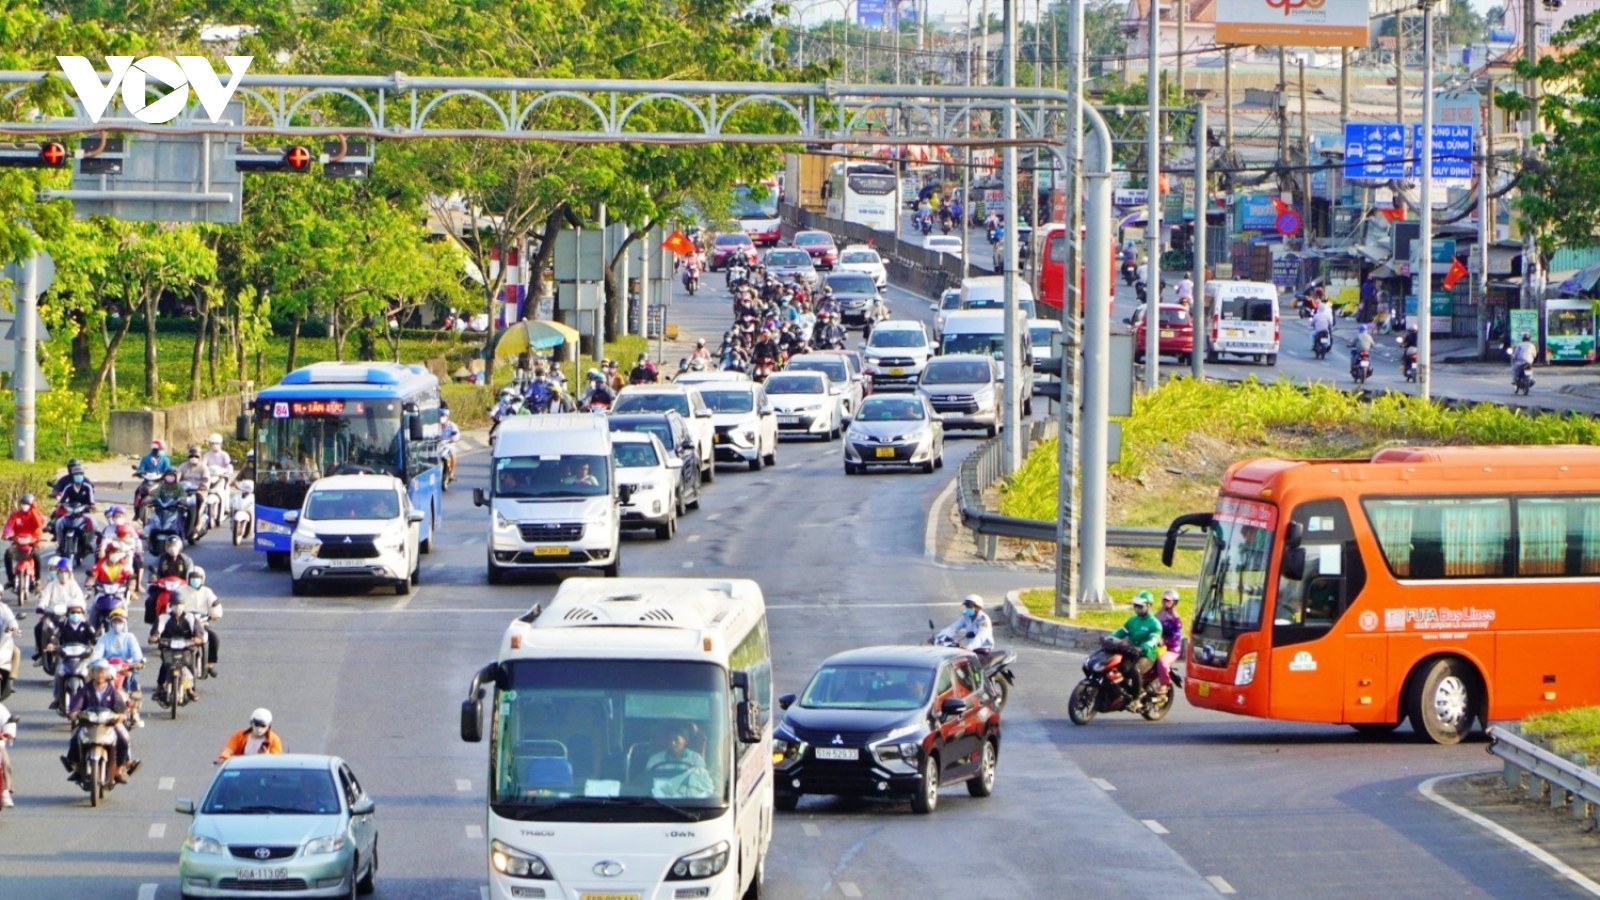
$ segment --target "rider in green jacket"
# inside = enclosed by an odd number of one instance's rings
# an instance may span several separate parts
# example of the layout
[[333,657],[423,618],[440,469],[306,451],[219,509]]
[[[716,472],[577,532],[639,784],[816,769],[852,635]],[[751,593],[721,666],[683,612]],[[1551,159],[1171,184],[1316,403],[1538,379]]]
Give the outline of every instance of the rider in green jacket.
[[1140,648],[1141,658],[1135,667],[1138,688],[1142,689],[1144,673],[1149,670],[1160,654],[1163,634],[1161,621],[1150,613],[1153,597],[1148,590],[1140,590],[1133,599],[1132,604],[1134,613],[1123,626],[1112,634],[1112,638],[1125,640]]

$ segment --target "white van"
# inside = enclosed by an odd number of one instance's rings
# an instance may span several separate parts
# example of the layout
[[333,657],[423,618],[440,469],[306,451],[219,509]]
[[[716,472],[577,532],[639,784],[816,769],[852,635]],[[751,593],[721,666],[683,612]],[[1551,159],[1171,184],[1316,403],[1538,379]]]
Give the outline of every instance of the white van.
[[1275,365],[1280,343],[1280,316],[1277,287],[1269,283],[1225,280],[1207,282],[1205,286],[1206,311],[1210,319],[1206,334],[1206,361],[1215,362],[1224,354],[1251,358],[1270,366]]
[[617,485],[609,420],[603,415],[587,413],[509,417],[502,422],[493,446],[489,490],[474,488],[474,505],[491,507],[487,560],[488,582],[497,585],[511,569],[598,568],[607,576],[619,575],[621,504],[631,498],[632,487]]
[[[1003,364],[1005,341],[1005,312],[1001,309],[964,309],[947,314],[938,349],[939,355],[977,354],[989,356]],[[1018,320],[1017,333],[1023,379],[1021,387],[1025,415],[1032,415],[1031,399],[1034,382],[1032,364],[1031,337],[1025,320]]]
[[[1004,307],[1005,276],[994,275],[969,278],[962,282],[960,309],[997,309]],[[1018,305],[1026,318],[1036,318],[1036,306],[1035,297],[1031,286],[1025,278],[1017,278],[1017,295]]]

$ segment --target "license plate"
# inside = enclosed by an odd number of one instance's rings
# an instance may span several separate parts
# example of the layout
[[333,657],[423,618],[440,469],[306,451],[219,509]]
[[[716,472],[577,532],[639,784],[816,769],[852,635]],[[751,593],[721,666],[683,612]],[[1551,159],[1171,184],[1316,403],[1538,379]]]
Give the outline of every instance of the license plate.
[[287,878],[287,867],[268,868],[264,867],[253,867],[251,868],[240,868],[236,870],[236,876],[239,880],[248,881],[281,880]]
[[565,556],[570,555],[570,551],[568,547],[564,546],[540,546],[533,549],[534,556]]
[[1238,330],[1226,329],[1223,332],[1224,336],[1232,338],[1235,337],[1239,337],[1241,333]]
[[891,376],[896,377],[903,377],[905,373],[904,367],[891,367],[890,372]]
[[800,417],[795,415],[778,416],[779,424],[798,424],[800,420]]
[[1198,695],[1202,697],[1208,697],[1210,694],[1210,690],[1211,686],[1209,682],[1201,681],[1196,682]]
[[1160,331],[1160,337],[1165,338],[1175,338],[1175,331],[1164,329]]
[[327,563],[333,568],[362,566],[370,564],[368,560],[352,559],[333,559]]
[[640,895],[633,893],[626,894],[614,893],[599,894],[589,893],[580,894],[580,900],[639,900]]
[[895,458],[895,449],[891,447],[880,447],[876,449],[876,458]]
[[859,760],[859,748],[816,748],[815,753],[817,759],[838,760]]
[[719,433],[714,435],[714,443],[719,443],[723,442],[723,436]]

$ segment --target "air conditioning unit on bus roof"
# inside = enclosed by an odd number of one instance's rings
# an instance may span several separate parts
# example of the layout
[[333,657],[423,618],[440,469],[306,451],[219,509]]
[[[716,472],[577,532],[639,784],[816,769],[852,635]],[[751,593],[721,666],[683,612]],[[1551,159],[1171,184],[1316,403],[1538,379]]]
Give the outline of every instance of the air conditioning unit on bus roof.
[[326,384],[333,383],[397,385],[413,375],[423,374],[427,371],[425,366],[381,363],[319,362],[295,370],[284,377],[281,384]]

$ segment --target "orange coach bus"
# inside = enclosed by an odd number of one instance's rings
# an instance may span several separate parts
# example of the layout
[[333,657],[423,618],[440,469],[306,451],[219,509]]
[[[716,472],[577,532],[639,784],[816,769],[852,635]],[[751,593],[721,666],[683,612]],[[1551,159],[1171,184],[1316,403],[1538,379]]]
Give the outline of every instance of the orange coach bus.
[[[1069,241],[1063,223],[1049,223],[1041,226],[1038,237],[1039,255],[1038,282],[1035,293],[1040,304],[1051,307],[1059,312],[1064,307],[1065,281],[1065,266],[1069,249]],[[1084,315],[1083,298],[1086,294],[1086,271],[1080,264],[1079,271],[1080,303],[1079,316]],[[1117,249],[1113,240],[1111,256],[1113,267],[1117,265]],[[1112,273],[1111,302],[1115,300],[1115,272]]]
[[1216,512],[1180,516],[1169,526],[1162,558],[1170,566],[1177,535],[1188,526],[1208,534],[1186,662],[1186,698],[1197,707],[1273,719],[1350,724],[1360,731],[1387,732],[1406,718],[1418,735],[1439,743],[1457,743],[1477,722],[1518,718],[1539,711],[1600,703],[1600,446],[1387,448],[1367,460],[1254,459],[1233,464],[1222,481]]

